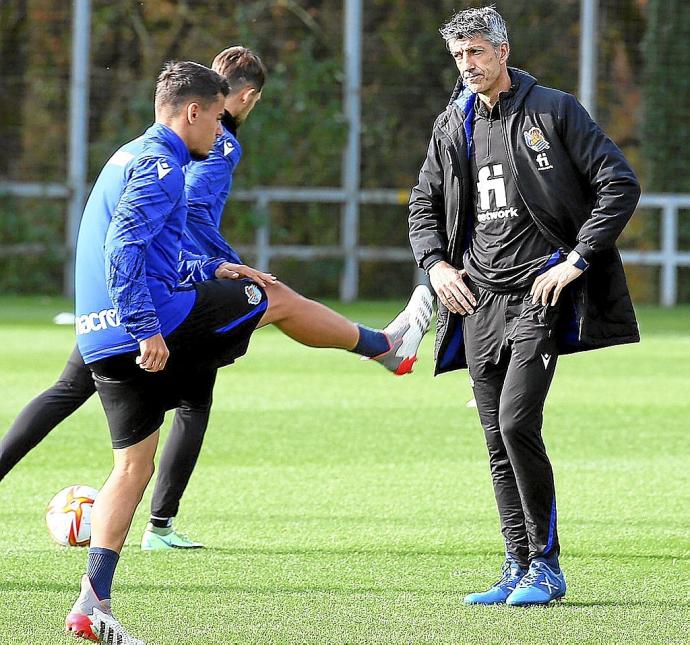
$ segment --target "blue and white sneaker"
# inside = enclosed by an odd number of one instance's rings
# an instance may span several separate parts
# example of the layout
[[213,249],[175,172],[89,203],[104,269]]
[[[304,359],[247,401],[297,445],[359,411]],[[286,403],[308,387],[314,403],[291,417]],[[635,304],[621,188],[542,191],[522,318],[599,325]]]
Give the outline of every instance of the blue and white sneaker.
[[562,599],[566,592],[566,582],[562,570],[555,572],[544,560],[536,559],[531,562],[528,572],[506,600],[506,605],[517,606],[546,605],[553,601]]
[[464,598],[464,604],[470,605],[474,604],[479,605],[503,604],[515,589],[528,571],[512,559],[506,559],[502,567],[502,576],[500,580],[494,584],[491,588],[484,592],[473,593],[468,595]]

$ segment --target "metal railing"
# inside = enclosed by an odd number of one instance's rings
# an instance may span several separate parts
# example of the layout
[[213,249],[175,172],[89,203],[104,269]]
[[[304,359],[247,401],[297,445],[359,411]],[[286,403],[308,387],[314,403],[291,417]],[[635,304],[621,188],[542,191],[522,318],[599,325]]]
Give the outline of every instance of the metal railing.
[[625,250],[620,253],[624,263],[635,265],[660,266],[659,300],[662,306],[669,307],[674,306],[678,300],[678,267],[690,267],[690,252],[679,250],[679,210],[684,209],[690,209],[690,194],[656,194],[652,193],[643,195],[640,200],[639,208],[650,208],[661,209],[660,238],[660,250]]
[[[348,196],[345,190],[340,188],[256,188],[249,190],[234,190],[232,200],[252,204],[257,216],[253,244],[238,245],[238,252],[253,255],[257,268],[268,269],[272,260],[286,258],[306,261],[327,258],[341,258],[358,268],[361,261],[413,263],[410,247],[385,247],[361,245],[357,231],[352,232],[351,239],[357,240],[356,244],[316,245],[271,244],[271,227],[270,204],[275,203],[308,203],[345,204]],[[620,253],[626,265],[660,266],[659,300],[664,307],[676,305],[678,297],[678,267],[690,267],[690,251],[679,251],[679,210],[690,209],[690,194],[645,194],[640,201],[639,208],[660,210],[660,248],[656,250],[625,250]],[[0,181],[0,195],[53,199],[68,199],[70,194],[68,187],[61,184],[17,183]],[[410,192],[404,189],[371,189],[358,192],[359,205],[405,205]],[[19,244],[15,245],[0,245],[0,257],[19,254],[39,254],[45,251],[45,247],[39,244]],[[414,275],[414,280],[420,280],[419,272]],[[344,217],[341,213],[341,230]],[[358,294],[355,285],[354,298]]]

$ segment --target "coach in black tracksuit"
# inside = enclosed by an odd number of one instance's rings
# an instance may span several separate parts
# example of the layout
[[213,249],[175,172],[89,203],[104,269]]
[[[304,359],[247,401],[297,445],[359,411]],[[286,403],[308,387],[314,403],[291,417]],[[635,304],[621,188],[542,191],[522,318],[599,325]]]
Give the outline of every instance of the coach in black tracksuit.
[[[436,120],[426,158],[410,200],[410,240],[418,265],[428,272],[439,301],[436,352],[436,374],[468,366],[488,447],[493,482],[507,554],[504,578],[485,594],[474,594],[465,602],[504,603],[535,560],[546,561],[560,576],[555,494],[552,469],[541,436],[543,406],[559,354],[639,341],[639,334],[620,258],[613,244],[634,212],[639,196],[638,181],[619,149],[601,130],[572,95],[540,86],[530,74],[505,66],[509,49],[503,21],[493,9],[461,11],[441,31],[462,73],[448,107]],[[556,593],[540,578],[549,595],[514,596],[510,604],[543,604],[565,594],[565,580]],[[492,29],[502,35],[491,43]]]

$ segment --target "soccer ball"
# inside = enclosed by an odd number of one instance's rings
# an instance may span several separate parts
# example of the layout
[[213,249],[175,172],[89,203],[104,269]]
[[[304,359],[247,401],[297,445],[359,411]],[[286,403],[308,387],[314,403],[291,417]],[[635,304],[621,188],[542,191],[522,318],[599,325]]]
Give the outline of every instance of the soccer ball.
[[98,492],[97,490],[88,486],[74,485],[64,489],[55,495],[48,506],[46,514],[46,522],[51,536],[58,544],[66,546],[88,546],[91,538],[91,509]]

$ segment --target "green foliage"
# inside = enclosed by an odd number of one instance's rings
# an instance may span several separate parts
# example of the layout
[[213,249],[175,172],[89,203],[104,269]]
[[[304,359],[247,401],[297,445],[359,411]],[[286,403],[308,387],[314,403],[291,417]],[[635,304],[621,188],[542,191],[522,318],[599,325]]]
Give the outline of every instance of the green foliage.
[[[26,0],[8,0],[0,3],[0,138],[6,150],[20,151],[22,135],[22,114],[11,97],[23,95],[26,86],[25,69],[27,62],[27,54],[26,50],[28,21],[27,5]],[[2,154],[0,158],[0,175],[10,175],[14,171],[13,156]]]
[[332,186],[340,184],[340,164],[346,131],[341,111],[342,107],[340,82],[341,64],[336,58],[318,60],[313,38],[306,38],[294,50],[289,52],[272,68],[260,102],[239,132],[245,155],[237,173],[237,181],[244,186],[263,185]]
[[[686,45],[690,36],[690,11],[685,0],[650,0],[648,7],[648,27],[643,44],[644,57],[643,118],[641,130],[641,154],[643,162],[644,189],[652,192],[690,193],[690,129],[687,124],[690,119],[690,51]],[[679,290],[679,300],[684,303],[690,300],[686,269],[681,269],[678,276]],[[679,229],[681,246],[690,236],[690,217],[679,217]]]
[[[165,59],[192,59],[209,64],[220,49],[240,42],[260,53],[269,69],[262,100],[238,133],[245,155],[236,175],[235,188],[270,186],[339,186],[346,127],[342,112],[342,2],[334,0],[249,0],[241,2],[163,0],[156,2],[93,0],[89,171],[92,181],[115,148],[142,132],[151,122],[154,79]],[[687,172],[690,137],[688,127],[690,56],[684,44],[690,34],[690,14],[683,0],[599,0],[598,120],[631,160],[648,190],[690,191]],[[364,0],[361,185],[366,188],[409,188],[415,184],[434,118],[444,109],[458,73],[437,30],[459,5],[453,0],[423,3],[412,0]],[[0,10],[0,134],[4,143],[17,153],[0,159],[0,175],[24,180],[61,181],[65,179],[71,5],[50,0],[7,0]],[[577,91],[580,0],[497,0],[495,4],[508,21],[512,64],[531,72],[541,83],[571,92]],[[276,235],[289,224],[291,238],[322,244],[339,243],[338,207],[305,204],[296,216],[294,207],[277,203],[271,207]],[[406,245],[407,208],[377,206],[362,209],[361,243]],[[381,294],[378,278],[385,272],[387,289],[401,296],[408,288],[408,267],[377,263],[362,268],[360,286],[363,294]],[[255,223],[262,218],[251,205],[234,201],[228,206],[222,231],[235,245],[252,243]],[[28,289],[30,283],[54,284],[53,264],[37,281],[20,271],[4,288]],[[646,248],[654,234],[650,223],[639,217],[631,224],[630,239],[641,240]],[[298,262],[282,266],[285,281],[301,284],[310,273]],[[653,294],[655,286],[639,283],[633,280],[636,292]],[[333,266],[319,263],[313,273],[330,274]],[[28,207],[21,202],[16,213],[24,217]],[[647,14],[651,24],[641,48]],[[487,4],[485,0],[471,0],[462,6]],[[44,225],[27,213],[33,227]],[[314,283],[338,285],[331,279]],[[336,295],[335,286],[323,295]]]
[[687,125],[690,115],[690,49],[686,46],[690,35],[690,13],[686,0],[650,0],[648,8],[648,28],[642,45],[645,56],[643,92],[644,119],[642,126],[642,147],[647,189],[656,192],[690,192],[690,129]]
[[62,248],[60,242],[64,237],[64,205],[59,202],[23,199],[0,198],[0,248],[21,245],[18,252],[0,254],[0,293],[33,293],[56,294],[62,290],[62,264],[64,260]]

